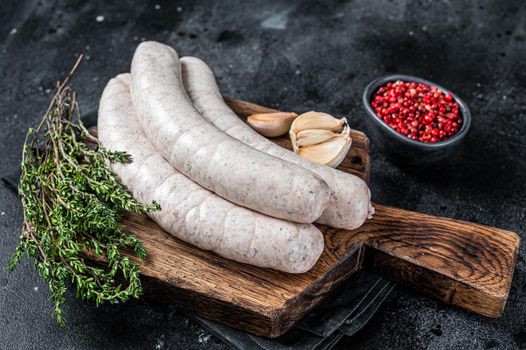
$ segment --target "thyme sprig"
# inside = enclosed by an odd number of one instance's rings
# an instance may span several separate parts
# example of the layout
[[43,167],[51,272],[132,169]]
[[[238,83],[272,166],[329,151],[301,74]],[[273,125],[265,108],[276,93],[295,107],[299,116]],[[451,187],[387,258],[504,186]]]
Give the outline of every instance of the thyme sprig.
[[[106,302],[113,303],[139,297],[142,293],[138,264],[122,253],[123,250],[132,252],[140,259],[146,259],[146,251],[138,238],[124,231],[123,226],[119,223],[124,214],[131,211],[139,213],[160,209],[156,203],[145,206],[135,200],[126,188],[108,168],[107,162],[131,162],[131,156],[124,152],[113,152],[102,148],[97,139],[91,136],[81,121],[76,95],[69,83],[82,58],[80,57],[62,83],[57,83],[56,92],[47,111],[36,127],[28,130],[24,146],[21,165],[22,171],[18,192],[23,205],[23,234],[9,264],[9,269],[13,269],[24,256],[35,258],[36,270],[49,286],[54,307],[53,313],[59,324],[64,325],[65,321],[61,309],[65,301],[66,292],[70,284],[74,286],[77,298],[95,301],[97,305]],[[85,259],[87,253],[97,256],[106,266],[91,264]]]

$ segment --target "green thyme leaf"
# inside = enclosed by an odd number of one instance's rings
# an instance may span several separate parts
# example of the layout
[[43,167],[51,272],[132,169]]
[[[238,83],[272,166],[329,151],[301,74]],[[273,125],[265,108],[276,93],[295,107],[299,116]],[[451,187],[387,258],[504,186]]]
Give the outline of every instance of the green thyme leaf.
[[[124,231],[120,221],[126,212],[142,213],[161,209],[155,202],[146,206],[136,201],[127,189],[110,170],[106,164],[120,162],[132,162],[131,156],[125,152],[114,152],[104,149],[82,124],[75,92],[71,89],[70,80],[80,62],[81,57],[63,82],[57,85],[57,91],[47,111],[37,127],[28,129],[22,157],[22,173],[19,186],[19,193],[23,206],[24,221],[23,234],[8,266],[11,271],[24,256],[34,258],[37,271],[48,284],[54,306],[53,313],[60,325],[65,324],[62,308],[68,288],[72,284],[78,299],[95,301],[97,305],[106,302],[124,302],[131,297],[138,298],[142,293],[138,264],[122,253],[124,249],[141,259],[146,259],[146,251],[138,238]],[[88,252],[99,257],[107,265],[103,268],[88,262],[86,258]]]

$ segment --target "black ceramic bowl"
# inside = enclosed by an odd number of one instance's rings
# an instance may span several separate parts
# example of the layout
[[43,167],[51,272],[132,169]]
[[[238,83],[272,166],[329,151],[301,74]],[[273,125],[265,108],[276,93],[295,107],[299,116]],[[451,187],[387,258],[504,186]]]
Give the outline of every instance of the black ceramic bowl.
[[[454,93],[430,81],[413,76],[396,74],[381,77],[371,82],[366,88],[363,94],[363,103],[367,116],[366,121],[366,125],[369,137],[380,150],[383,153],[393,162],[402,165],[427,168],[444,161],[452,156],[458,149],[470,128],[471,122],[471,115],[468,106]],[[413,81],[419,83],[423,83],[429,86],[435,86],[444,93],[450,93],[459,105],[459,111],[463,120],[461,128],[457,133],[447,140],[434,143],[425,143],[409,139],[395,131],[376,114],[371,105],[371,101],[374,94],[380,87],[390,82],[394,82],[399,80],[409,82]]]

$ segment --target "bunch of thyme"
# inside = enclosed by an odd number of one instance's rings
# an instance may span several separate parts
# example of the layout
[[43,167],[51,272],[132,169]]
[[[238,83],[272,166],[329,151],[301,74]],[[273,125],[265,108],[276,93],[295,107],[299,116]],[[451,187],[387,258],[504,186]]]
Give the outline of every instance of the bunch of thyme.
[[[132,157],[124,152],[111,152],[100,146],[97,139],[91,136],[81,121],[75,92],[71,89],[70,81],[81,60],[80,56],[73,68],[62,83],[57,83],[57,89],[49,108],[36,128],[29,129],[23,150],[19,193],[23,206],[24,222],[21,240],[9,264],[11,270],[25,256],[34,258],[37,270],[49,286],[54,307],[53,313],[59,324],[64,325],[65,321],[61,311],[69,284],[74,286],[77,298],[95,301],[97,305],[106,302],[126,301],[131,297],[138,298],[142,293],[138,264],[129,258],[133,251],[140,259],[146,258],[146,252],[138,238],[124,231],[119,221],[125,213],[131,211],[139,213],[159,209],[156,203],[146,206],[136,201],[126,188],[107,167],[107,162],[130,162]],[[105,262],[103,266],[89,263],[86,257],[88,253]],[[128,250],[127,255],[121,253]]]

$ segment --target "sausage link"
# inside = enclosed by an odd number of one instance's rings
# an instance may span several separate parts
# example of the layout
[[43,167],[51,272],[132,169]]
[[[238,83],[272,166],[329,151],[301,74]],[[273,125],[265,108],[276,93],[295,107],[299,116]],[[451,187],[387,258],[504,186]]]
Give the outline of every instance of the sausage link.
[[112,169],[133,194],[138,201],[147,204],[156,199],[163,210],[147,214],[165,230],[176,237],[205,250],[210,250],[226,258],[257,266],[270,268],[291,273],[302,273],[308,271],[315,263],[323,250],[324,242],[322,233],[313,224],[298,224],[270,217],[236,205],[203,188],[173,168],[159,153],[148,140],[136,118],[129,91],[130,74],[121,74],[108,83],[100,100],[98,120],[98,135],[103,146],[108,149],[126,151],[132,156],[133,161],[127,164],[117,163],[110,165]]
[[274,217],[301,223],[311,223],[316,220],[327,206],[330,198],[330,191],[325,181],[311,171],[256,150],[229,136],[206,121],[194,107],[185,92],[180,79],[180,66],[177,53],[171,47],[155,42],[144,42],[139,45],[134,55],[131,68],[131,90],[132,100],[140,123],[145,133],[154,146],[171,165],[197,183],[224,198],[237,204]]
[[338,228],[353,229],[362,225],[366,219],[375,212],[370,202],[370,192],[366,183],[357,176],[313,162],[275,144],[257,133],[239,118],[224,102],[212,72],[205,62],[195,57],[181,57],[183,83],[187,93],[196,108],[201,112],[202,116],[218,128],[231,136],[256,149],[310,170],[325,180],[332,192],[330,203],[317,222]]

